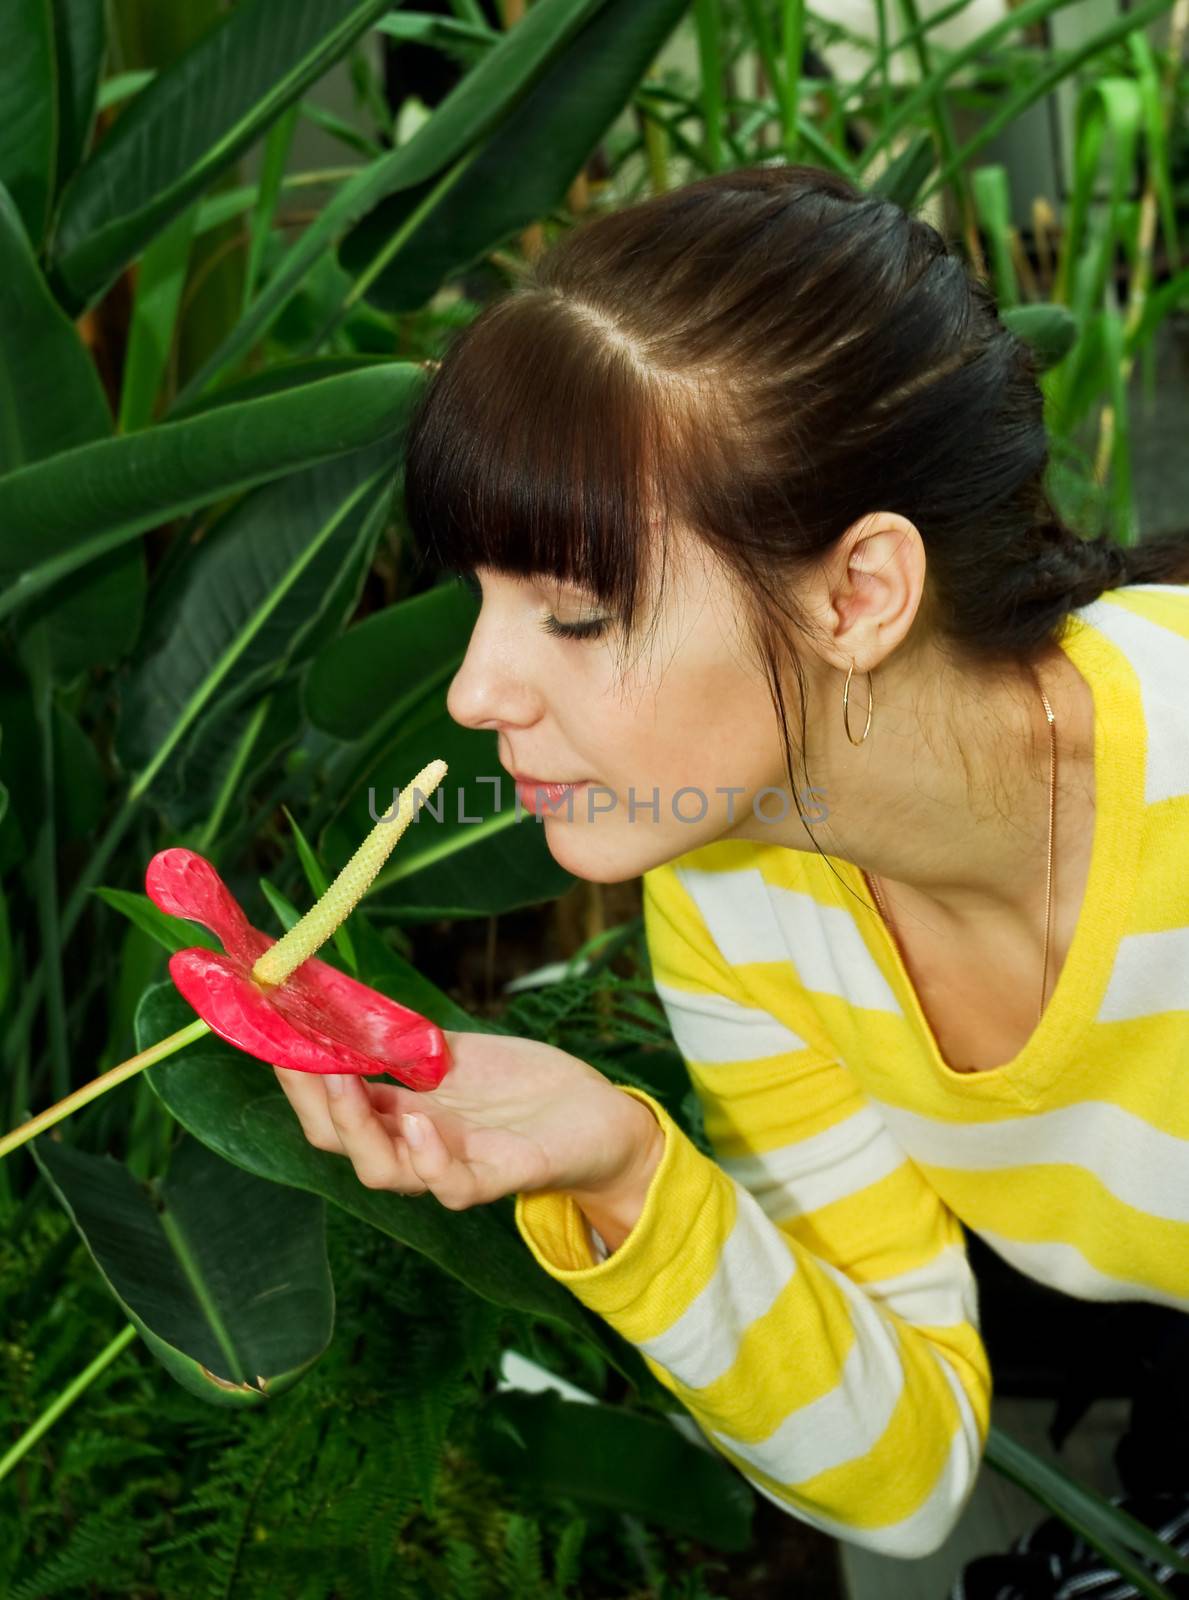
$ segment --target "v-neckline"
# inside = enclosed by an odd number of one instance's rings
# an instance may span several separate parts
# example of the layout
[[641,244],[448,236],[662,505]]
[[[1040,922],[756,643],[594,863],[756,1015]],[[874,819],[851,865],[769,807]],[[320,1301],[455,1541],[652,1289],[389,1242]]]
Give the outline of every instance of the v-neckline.
[[1135,890],[1145,778],[1146,748],[1142,700],[1133,674],[1110,641],[1076,610],[1070,613],[1057,642],[1090,686],[1094,715],[1095,819],[1090,861],[1083,897],[1066,957],[1040,1017],[1014,1057],[996,1066],[974,1071],[953,1069],[945,1059],[893,935],[874,905],[866,874],[852,862],[835,861],[850,875],[851,885],[873,906],[873,915],[858,915],[864,937],[892,968],[896,988],[923,1043],[933,1077],[954,1091],[998,1097],[1006,1091],[1040,1092],[1065,1068],[1101,1005]]

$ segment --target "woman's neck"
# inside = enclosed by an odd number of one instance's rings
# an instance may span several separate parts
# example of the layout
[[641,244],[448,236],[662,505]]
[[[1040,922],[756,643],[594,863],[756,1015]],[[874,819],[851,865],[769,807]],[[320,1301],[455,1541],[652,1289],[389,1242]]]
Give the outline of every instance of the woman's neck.
[[[822,675],[808,701],[806,772],[826,821],[803,823],[792,806],[784,822],[767,825],[747,816],[735,835],[813,852],[816,848],[860,867],[903,907],[913,906],[939,927],[1032,922],[1045,899],[1049,820],[1050,728],[1035,680],[1026,668],[1011,681],[959,671],[940,659],[897,669],[895,652],[873,673],[874,707],[869,737],[857,746],[849,741],[842,723],[840,680],[836,672]],[[1054,713],[1057,747],[1055,863],[1094,828],[1094,707],[1090,687],[1059,646],[1053,646],[1035,668]],[[850,691],[850,727],[857,737],[866,722],[868,677],[855,674]]]

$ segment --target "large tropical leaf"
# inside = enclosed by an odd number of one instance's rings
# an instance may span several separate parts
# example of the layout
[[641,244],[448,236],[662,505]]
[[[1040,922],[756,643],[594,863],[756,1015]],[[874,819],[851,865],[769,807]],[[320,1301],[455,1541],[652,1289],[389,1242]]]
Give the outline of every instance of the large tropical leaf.
[[326,1350],[333,1332],[334,1296],[326,1250],[324,1202],[316,1196],[270,1183],[224,1161],[196,1139],[185,1137],[172,1153],[167,1178],[142,1184],[121,1164],[43,1136],[29,1145],[41,1170],[77,1228],[104,1280],[159,1361],[184,1388],[217,1405],[254,1408],[290,1388]]
[[[237,503],[178,565],[155,600],[151,619],[121,701],[116,753],[141,793],[163,768],[171,777],[158,796],[177,802],[171,814],[178,827],[192,822],[223,775],[231,747],[218,731],[306,653],[328,606],[338,627],[348,596],[339,585],[346,568],[355,578],[374,547],[391,492],[395,451],[387,441],[260,487]],[[177,759],[189,751],[193,762]]]
[[[170,1113],[197,1138],[228,1161],[272,1182],[317,1194],[423,1254],[488,1301],[550,1320],[589,1339],[646,1396],[671,1405],[671,1400],[635,1350],[535,1263],[515,1228],[512,1197],[458,1212],[445,1208],[430,1194],[411,1196],[365,1188],[345,1157],[316,1149],[307,1139],[271,1067],[233,1048],[211,1034],[145,1070],[148,1081]],[[135,1019],[137,1050],[143,1049],[192,1022],[195,1015],[168,980],[145,991]]]
[[0,418],[0,476],[50,455],[106,437],[112,430],[112,417],[95,366],[76,331],[49,292],[20,216],[8,190],[0,185]]
[[1157,1575],[1189,1574],[1189,1557],[1161,1538],[1151,1527],[1078,1480],[1057,1463],[1048,1460],[1023,1445],[994,1423],[986,1435],[985,1462],[1031,1495],[1102,1554],[1116,1571],[1140,1593],[1152,1600],[1173,1600],[1173,1593],[1161,1583]]
[[49,0],[9,0],[4,10],[4,44],[0,59],[0,179],[14,201],[29,236],[40,246],[46,225],[56,165],[56,75],[53,36],[53,15]]
[[305,705],[313,724],[343,740],[361,739],[381,727],[386,731],[397,725],[410,709],[457,671],[479,610],[475,598],[460,584],[444,583],[376,612],[325,647],[313,661],[304,686]]
[[320,259],[350,227],[369,213],[384,197],[398,190],[427,184],[433,199],[456,183],[478,151],[478,143],[497,128],[548,65],[607,0],[536,0],[517,24],[502,35],[473,70],[467,73],[406,143],[369,163],[337,191],[320,213],[282,259],[248,312],[178,395],[178,403],[188,404],[233,358],[247,350],[271,323]]
[[170,411],[170,420],[175,421],[228,404],[278,393],[347,372],[391,365],[391,355],[351,352],[307,358],[279,358],[257,370],[220,385],[216,391],[196,397],[185,405],[175,404]]
[[375,821],[392,807],[393,797],[426,762],[439,757],[448,763],[448,775],[411,824],[400,846],[377,876],[368,892],[369,903],[399,912],[410,920],[497,914],[554,899],[574,884],[573,875],[556,861],[548,847],[544,821],[519,806],[511,777],[500,765],[496,733],[462,728],[447,712],[443,685],[410,709],[395,727],[385,748],[323,836],[323,853],[337,870]]
[[514,1483],[548,1497],[561,1497],[607,1510],[623,1512],[726,1551],[743,1551],[750,1543],[755,1494],[724,1456],[687,1440],[671,1423],[603,1403],[564,1398],[553,1390],[537,1392],[504,1391],[488,1399],[476,1441],[481,1463],[506,1483]]
[[[7,787],[12,802],[0,822],[0,864],[5,867],[25,857],[40,826],[45,802],[41,779],[42,763],[41,742],[30,684],[7,663],[0,666],[0,721],[4,734],[0,750],[0,778]],[[99,752],[75,716],[58,698],[53,701],[53,764],[55,772],[69,775],[68,780],[54,786],[54,827],[62,839],[83,838],[97,826],[105,806],[106,784]]]
[[[0,186],[0,420],[0,475],[110,435],[111,416],[93,361],[72,326],[50,294],[11,198]],[[48,661],[54,676],[63,678],[87,667],[109,664],[130,649],[139,629],[146,586],[144,553],[140,545],[127,545],[107,553],[81,572],[41,593],[20,618],[20,632],[26,636],[35,627],[45,628]]]
[[426,373],[414,363],[395,363],[344,373],[277,394],[218,407],[187,419],[66,451],[0,478],[0,613],[1,617],[54,582],[163,521],[237,491],[382,440],[392,440],[394,450]]
[[449,188],[434,196],[432,179],[413,187],[402,185],[344,239],[339,256],[350,275],[366,284],[367,299],[389,311],[411,311],[425,305],[448,274],[462,269],[562,202],[572,181],[629,98],[675,25],[688,9],[688,0],[610,0],[553,61],[515,108],[486,139],[477,157]]
[[86,151],[95,115],[100,73],[105,43],[104,0],[51,0],[57,60],[58,116],[57,182],[58,189],[75,170]]
[[282,675],[241,681],[229,694],[220,697],[198,718],[192,738],[186,741],[179,762],[180,801],[171,803],[171,813],[193,826],[206,825],[227,785],[248,794],[256,777],[271,769],[274,762],[296,754],[308,729],[300,699],[306,659],[339,634],[356,610],[388,515],[388,493],[382,483],[373,511],[358,520],[354,543],[345,542],[337,574],[333,572],[305,618],[299,620]]
[[151,938],[170,954],[185,948],[201,947],[217,951],[222,948],[219,938],[201,925],[162,911],[145,894],[97,885],[93,892],[108,905],[122,913],[136,929]]
[[344,741],[325,764],[326,789],[343,797],[321,839],[326,858],[335,870],[346,861],[362,836],[391,805],[394,792],[430,759],[446,759],[450,774],[369,891],[373,903],[414,919],[499,913],[553,898],[572,885],[573,875],[558,865],[547,846],[542,822],[522,810],[517,818],[513,781],[500,765],[495,735],[460,727],[446,710],[446,693],[462,658],[477,609],[475,601],[460,585],[446,582],[373,615],[328,646],[315,659],[305,683],[306,708],[314,725]]
[[241,0],[224,18],[154,78],[127,107],[65,189],[52,245],[56,288],[75,310],[100,295],[159,230],[216,177],[350,47],[389,6],[391,0],[289,0],[280,8],[274,0]]

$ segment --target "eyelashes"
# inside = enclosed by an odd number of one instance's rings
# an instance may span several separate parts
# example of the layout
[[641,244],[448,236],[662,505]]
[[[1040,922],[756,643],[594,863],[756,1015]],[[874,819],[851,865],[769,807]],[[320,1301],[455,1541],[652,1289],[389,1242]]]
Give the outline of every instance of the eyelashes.
[[605,633],[609,625],[608,619],[595,619],[574,623],[562,623],[551,615],[543,621],[542,626],[546,632],[554,636],[569,639],[594,639]]
[[[541,625],[545,632],[552,636],[572,640],[593,640],[605,634],[610,625],[610,618],[595,618],[578,622],[563,622],[548,614],[542,621]],[[482,586],[473,569],[464,569],[456,574],[457,581],[477,599],[482,601]]]

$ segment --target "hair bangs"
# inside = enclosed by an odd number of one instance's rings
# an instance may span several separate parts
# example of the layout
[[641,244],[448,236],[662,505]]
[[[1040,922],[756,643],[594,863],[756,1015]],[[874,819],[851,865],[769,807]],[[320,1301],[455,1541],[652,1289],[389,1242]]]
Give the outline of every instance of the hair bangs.
[[404,492],[408,524],[426,560],[456,573],[482,566],[519,577],[545,577],[586,590],[629,631],[638,617],[649,582],[651,534],[659,529],[652,463],[658,459],[655,394],[627,352],[555,295],[529,288],[489,305],[452,342],[426,386],[408,431]]

